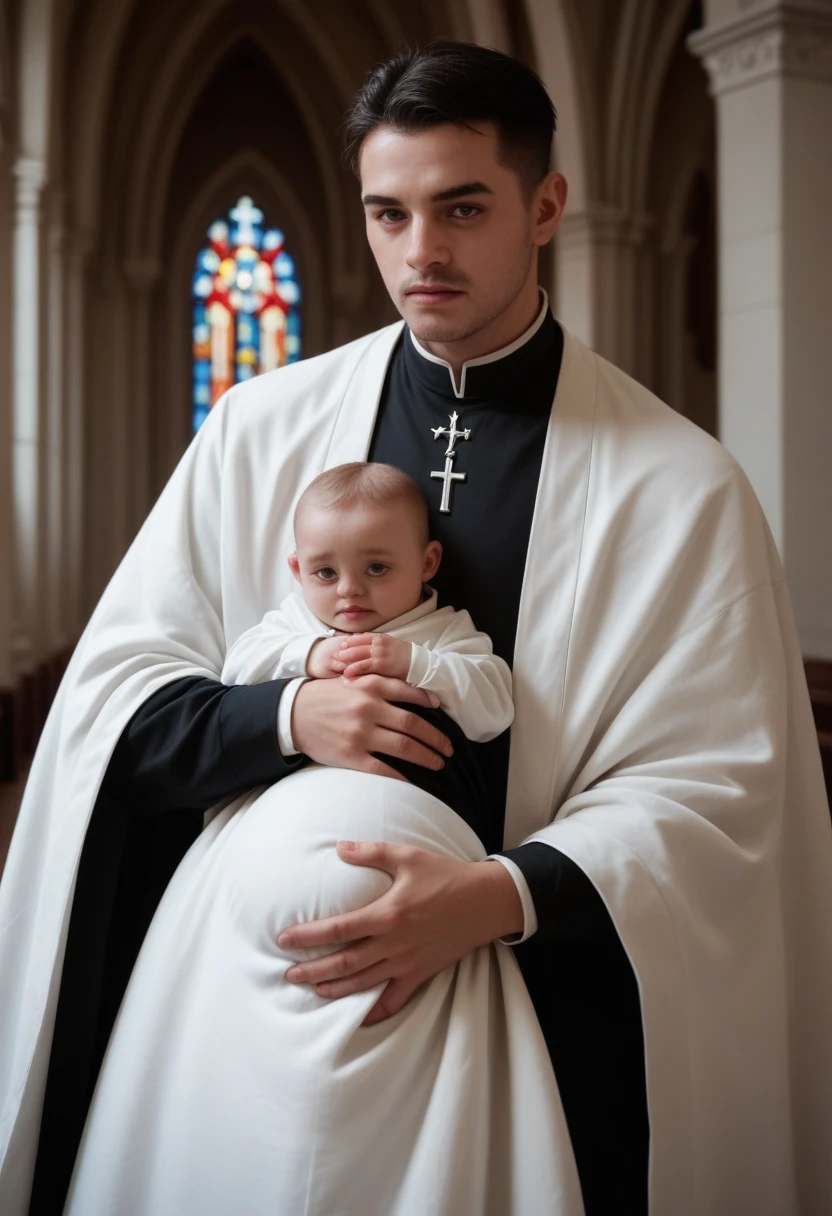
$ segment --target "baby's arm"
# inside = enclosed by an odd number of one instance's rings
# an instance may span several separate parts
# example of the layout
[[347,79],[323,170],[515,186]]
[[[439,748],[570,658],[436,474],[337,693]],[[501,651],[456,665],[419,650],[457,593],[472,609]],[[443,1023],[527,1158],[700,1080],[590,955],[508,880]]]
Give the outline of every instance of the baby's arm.
[[372,672],[406,679],[409,684],[434,692],[440,697],[441,706],[458,724],[468,738],[475,742],[485,742],[494,738],[510,726],[514,715],[511,693],[511,674],[506,662],[494,655],[490,639],[486,634],[476,632],[468,612],[458,612],[436,642],[430,647],[408,642],[388,634],[366,634],[344,639],[346,653],[351,658],[344,674],[349,678]]
[[[321,647],[315,644],[326,645],[335,641],[326,634],[322,625],[320,634],[312,632],[301,632],[281,608],[266,614],[259,623],[239,636],[228,651],[220,679],[225,684],[254,684],[271,680],[307,675],[307,662],[314,647],[317,652]],[[332,675],[341,674],[333,670]]]

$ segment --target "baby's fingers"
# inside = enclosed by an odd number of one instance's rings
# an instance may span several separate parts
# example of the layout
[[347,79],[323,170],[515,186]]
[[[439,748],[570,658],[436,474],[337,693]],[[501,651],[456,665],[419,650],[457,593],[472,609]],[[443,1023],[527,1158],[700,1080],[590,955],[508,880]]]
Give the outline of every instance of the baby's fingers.
[[342,649],[352,649],[356,647],[366,648],[368,652],[372,645],[374,634],[355,634],[353,635],[343,635],[340,637]]
[[336,659],[345,664],[351,664],[360,661],[372,658],[372,648],[368,645],[362,646],[354,646],[348,649],[343,649],[336,653]]
[[347,665],[343,673],[346,679],[352,679],[360,676],[373,673],[377,674],[384,675],[383,664],[377,659],[370,657],[356,662],[350,661]]

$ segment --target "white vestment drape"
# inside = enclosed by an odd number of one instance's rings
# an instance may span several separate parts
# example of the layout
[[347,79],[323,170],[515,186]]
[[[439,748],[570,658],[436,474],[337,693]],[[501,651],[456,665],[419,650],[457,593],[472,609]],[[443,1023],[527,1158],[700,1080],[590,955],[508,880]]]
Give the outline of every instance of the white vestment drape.
[[571,1146],[543,1036],[516,962],[506,945],[483,946],[423,986],[396,1016],[371,1028],[360,1026],[384,986],[334,1001],[283,980],[289,965],[323,951],[281,951],[274,940],[283,926],[360,908],[390,888],[390,875],[341,862],[334,848],[339,838],[372,839],[431,850],[461,861],[481,861],[485,852],[474,832],[443,803],[411,784],[363,773],[310,766],[216,817],[180,864],[150,927],[110,1041],[79,1155],[65,1216],[229,1216],[538,1216],[582,1216],[583,1207]]
[[[541,471],[521,603],[513,673],[515,705],[505,835],[509,847],[531,838],[555,845],[582,867],[603,897],[637,974],[643,1013],[651,1135],[650,1210],[682,1216],[726,1211],[827,1216],[832,1207],[832,836],[802,665],[780,564],[756,500],[743,475],[719,446],[568,334]],[[186,675],[218,676],[227,646],[289,592],[292,509],[302,489],[322,468],[365,457],[397,325],[324,356],[278,370],[232,389],[195,440],[102,599],[73,657],[38,748],[0,894],[0,964],[3,986],[0,1034],[1,1150],[0,1207],[14,1216],[26,1210],[73,886],[86,824],[114,745],[133,712],[160,686]]]

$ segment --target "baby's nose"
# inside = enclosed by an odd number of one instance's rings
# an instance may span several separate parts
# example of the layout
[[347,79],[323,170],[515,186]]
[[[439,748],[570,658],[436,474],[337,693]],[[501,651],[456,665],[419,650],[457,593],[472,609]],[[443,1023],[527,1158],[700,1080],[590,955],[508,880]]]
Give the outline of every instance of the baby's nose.
[[340,596],[354,596],[360,594],[362,590],[361,581],[357,576],[349,573],[342,573],[339,579],[337,589]]

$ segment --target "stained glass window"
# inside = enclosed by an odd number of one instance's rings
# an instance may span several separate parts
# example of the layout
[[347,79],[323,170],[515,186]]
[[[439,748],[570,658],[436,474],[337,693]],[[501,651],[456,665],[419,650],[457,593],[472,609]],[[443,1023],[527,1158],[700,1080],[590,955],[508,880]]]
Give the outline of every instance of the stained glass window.
[[192,287],[193,315],[193,427],[198,430],[213,405],[232,384],[300,359],[301,349],[300,317],[297,310],[301,294],[292,258],[284,247],[284,234],[277,228],[264,226],[264,215],[249,196],[242,196],[226,217],[212,222],[207,234],[208,242],[197,255]]

